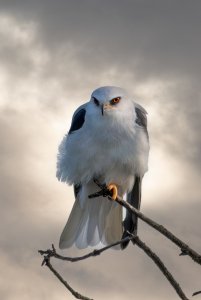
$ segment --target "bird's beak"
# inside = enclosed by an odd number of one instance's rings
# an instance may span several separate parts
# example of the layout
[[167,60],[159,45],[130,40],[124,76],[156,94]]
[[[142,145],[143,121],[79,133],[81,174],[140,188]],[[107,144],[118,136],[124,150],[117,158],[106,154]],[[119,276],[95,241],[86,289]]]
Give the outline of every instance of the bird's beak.
[[104,115],[104,105],[102,105],[101,108],[102,115]]
[[102,115],[104,115],[104,111],[105,111],[111,108],[110,104],[106,104],[108,103],[104,104],[103,104],[101,108],[102,110]]

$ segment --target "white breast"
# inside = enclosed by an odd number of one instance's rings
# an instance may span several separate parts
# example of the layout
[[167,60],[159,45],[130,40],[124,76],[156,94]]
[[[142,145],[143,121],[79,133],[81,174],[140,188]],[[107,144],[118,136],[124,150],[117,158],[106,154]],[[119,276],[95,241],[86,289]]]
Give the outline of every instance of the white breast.
[[60,152],[63,156],[63,165],[61,181],[66,181],[70,184],[84,182],[86,183],[95,177],[101,176],[104,180],[106,184],[113,182],[121,186],[124,192],[131,189],[132,187],[135,174],[142,175],[147,171],[147,166],[149,146],[144,129],[134,124],[134,113],[126,116],[118,116],[118,120],[110,116],[109,118],[100,116],[100,119],[87,118],[83,127],[77,131],[67,136],[63,141],[60,148]]

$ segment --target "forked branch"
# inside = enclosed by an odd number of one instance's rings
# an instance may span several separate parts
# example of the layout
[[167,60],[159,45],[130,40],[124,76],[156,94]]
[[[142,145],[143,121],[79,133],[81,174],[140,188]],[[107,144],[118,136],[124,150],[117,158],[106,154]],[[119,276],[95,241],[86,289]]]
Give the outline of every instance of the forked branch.
[[[151,258],[161,271],[170,283],[177,293],[181,300],[189,300],[186,296],[182,290],[180,286],[173,276],[168,270],[164,264],[161,260],[138,236],[134,236],[129,233],[129,236],[124,239],[100,249],[95,250],[83,256],[77,257],[69,257],[63,256],[57,253],[53,245],[52,244],[52,249],[45,250],[39,250],[39,253],[43,256],[43,260],[42,265],[46,265],[51,271],[58,279],[72,294],[75,298],[79,299],[88,300],[92,300],[92,299],[82,295],[73,289],[53,267],[49,260],[53,257],[62,260],[72,262],[76,262],[93,257],[99,255],[103,252],[117,245],[130,240],[133,240],[137,246],[141,249]],[[154,221],[143,214],[134,207],[127,202],[119,197],[115,200],[133,214],[135,214],[142,220],[165,236],[175,244],[181,249],[181,255],[186,255],[190,256],[193,260],[199,264],[201,264],[201,255],[200,255],[168,230],[163,226]],[[109,201],[113,201],[110,196],[105,186],[101,185],[96,181],[97,185],[100,187],[100,191],[88,197],[92,198],[101,196],[108,197]],[[197,295],[201,293],[201,291],[193,293],[193,296]]]
[[124,239],[100,249],[95,250],[91,252],[86,255],[78,257],[69,257],[63,256],[57,253],[55,248],[53,244],[51,249],[49,249],[45,251],[39,249],[39,253],[44,256],[44,258],[42,264],[43,265],[45,264],[59,280],[72,294],[76,299],[93,300],[83,295],[82,295],[74,290],[62,277],[59,273],[55,270],[50,262],[50,257],[54,257],[58,259],[67,261],[72,262],[76,262],[87,259],[90,257],[93,257],[99,255],[103,252],[117,245],[130,240],[133,240],[137,246],[145,252],[155,263],[170,283],[177,293],[182,300],[189,300],[186,296],[182,290],[180,286],[173,276],[168,270],[164,264],[158,256],[138,237],[130,234],[130,236]]
[[[173,242],[175,244],[181,249],[181,254],[179,255],[186,255],[190,256],[193,260],[199,264],[201,264],[201,255],[191,248],[185,243],[168,230],[162,225],[159,224],[148,217],[131,205],[126,201],[124,201],[121,197],[117,197],[116,202],[117,202],[122,206],[124,207],[130,212],[137,215],[139,219],[140,219],[158,231],[163,235]],[[107,190],[105,186],[106,185],[102,185],[97,181],[95,181],[98,186],[100,187],[100,191],[94,194],[88,196],[91,198],[101,196],[101,195],[106,196]],[[108,196],[109,200],[113,201],[109,194]]]

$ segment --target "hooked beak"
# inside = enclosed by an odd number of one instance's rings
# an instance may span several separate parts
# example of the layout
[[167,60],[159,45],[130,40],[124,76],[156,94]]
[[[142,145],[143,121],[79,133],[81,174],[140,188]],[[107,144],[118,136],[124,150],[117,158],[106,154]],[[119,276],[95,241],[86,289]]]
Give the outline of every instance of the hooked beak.
[[102,116],[104,115],[104,105],[102,104],[101,108]]
[[102,115],[104,115],[104,111],[105,111],[111,108],[110,104],[106,104],[108,103],[104,104],[101,106]]

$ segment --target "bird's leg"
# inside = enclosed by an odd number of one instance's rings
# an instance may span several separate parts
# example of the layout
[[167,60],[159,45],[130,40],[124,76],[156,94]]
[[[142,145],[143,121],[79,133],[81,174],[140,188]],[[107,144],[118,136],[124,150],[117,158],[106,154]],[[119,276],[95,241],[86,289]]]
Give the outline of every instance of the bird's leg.
[[113,200],[117,200],[116,199],[118,195],[118,192],[117,185],[113,183],[110,183],[107,187],[107,188],[111,193],[111,197]]

